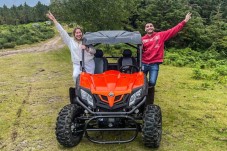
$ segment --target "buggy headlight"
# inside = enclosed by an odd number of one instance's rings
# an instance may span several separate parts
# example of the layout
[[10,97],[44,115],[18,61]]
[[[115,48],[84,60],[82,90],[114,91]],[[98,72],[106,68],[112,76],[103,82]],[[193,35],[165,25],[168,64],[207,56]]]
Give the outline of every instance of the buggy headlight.
[[137,99],[139,99],[142,95],[142,88],[138,90],[130,97],[129,106],[133,105]]
[[93,99],[91,95],[82,89],[81,90],[81,96],[83,100],[86,100],[89,105],[93,106]]

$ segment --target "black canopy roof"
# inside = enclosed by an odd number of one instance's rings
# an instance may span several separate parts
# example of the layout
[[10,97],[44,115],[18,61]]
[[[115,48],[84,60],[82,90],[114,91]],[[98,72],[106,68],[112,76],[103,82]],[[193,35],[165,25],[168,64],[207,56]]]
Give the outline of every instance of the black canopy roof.
[[86,45],[101,43],[106,44],[126,43],[135,44],[142,44],[141,38],[141,34],[138,32],[132,32],[121,30],[114,30],[110,31],[104,31],[90,32],[86,32],[84,35],[83,40],[83,44]]

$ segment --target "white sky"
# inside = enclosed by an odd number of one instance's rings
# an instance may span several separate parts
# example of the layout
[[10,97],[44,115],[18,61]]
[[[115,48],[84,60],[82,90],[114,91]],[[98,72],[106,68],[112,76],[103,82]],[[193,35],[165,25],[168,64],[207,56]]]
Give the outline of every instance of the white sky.
[[50,0],[0,0],[0,7],[3,7],[4,4],[9,8],[13,6],[13,5],[18,6],[22,4],[23,5],[26,1],[26,4],[32,7],[36,5],[38,2],[39,1],[43,4],[48,5],[50,4]]

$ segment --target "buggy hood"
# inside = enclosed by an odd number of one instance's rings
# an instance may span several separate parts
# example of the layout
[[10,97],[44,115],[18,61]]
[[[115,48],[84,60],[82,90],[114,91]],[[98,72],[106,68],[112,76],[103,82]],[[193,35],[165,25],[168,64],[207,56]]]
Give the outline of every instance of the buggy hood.
[[105,44],[112,44],[123,43],[138,44],[142,44],[141,38],[141,34],[138,31],[132,32],[121,30],[113,30],[109,31],[104,31],[90,32],[86,32],[84,35],[83,40],[83,44],[86,45],[91,45],[100,43]]
[[101,74],[95,74],[93,75],[88,73],[82,72],[83,76],[80,76],[80,86],[87,89],[91,90],[91,93],[94,94],[107,97],[108,99],[107,103],[112,107],[115,101],[114,101],[116,97],[120,97],[126,94],[131,94],[134,89],[138,88],[143,86],[144,82],[144,76],[143,72],[140,72],[132,74],[125,74],[118,71],[112,70],[105,72]]

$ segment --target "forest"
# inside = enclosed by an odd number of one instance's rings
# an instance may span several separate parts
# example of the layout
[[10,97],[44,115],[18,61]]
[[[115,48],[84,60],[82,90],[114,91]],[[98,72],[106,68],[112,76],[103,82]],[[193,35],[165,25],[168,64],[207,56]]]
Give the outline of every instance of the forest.
[[48,10],[51,10],[52,12],[60,22],[68,23],[70,25],[74,25],[78,24],[83,27],[86,31],[109,30],[120,30],[139,31],[145,35],[144,28],[145,23],[150,22],[154,24],[156,31],[166,30],[172,27],[182,20],[183,20],[187,12],[192,12],[192,19],[180,33],[170,41],[166,43],[166,48],[190,48],[193,50],[203,52],[209,50],[215,51],[221,54],[225,59],[227,55],[227,0],[107,0],[52,0],[50,6],[43,5],[40,1],[33,7],[28,6],[26,3],[17,7],[15,5],[8,9],[6,6],[0,7],[0,25],[17,25],[38,22],[42,22],[47,20],[45,15]]

